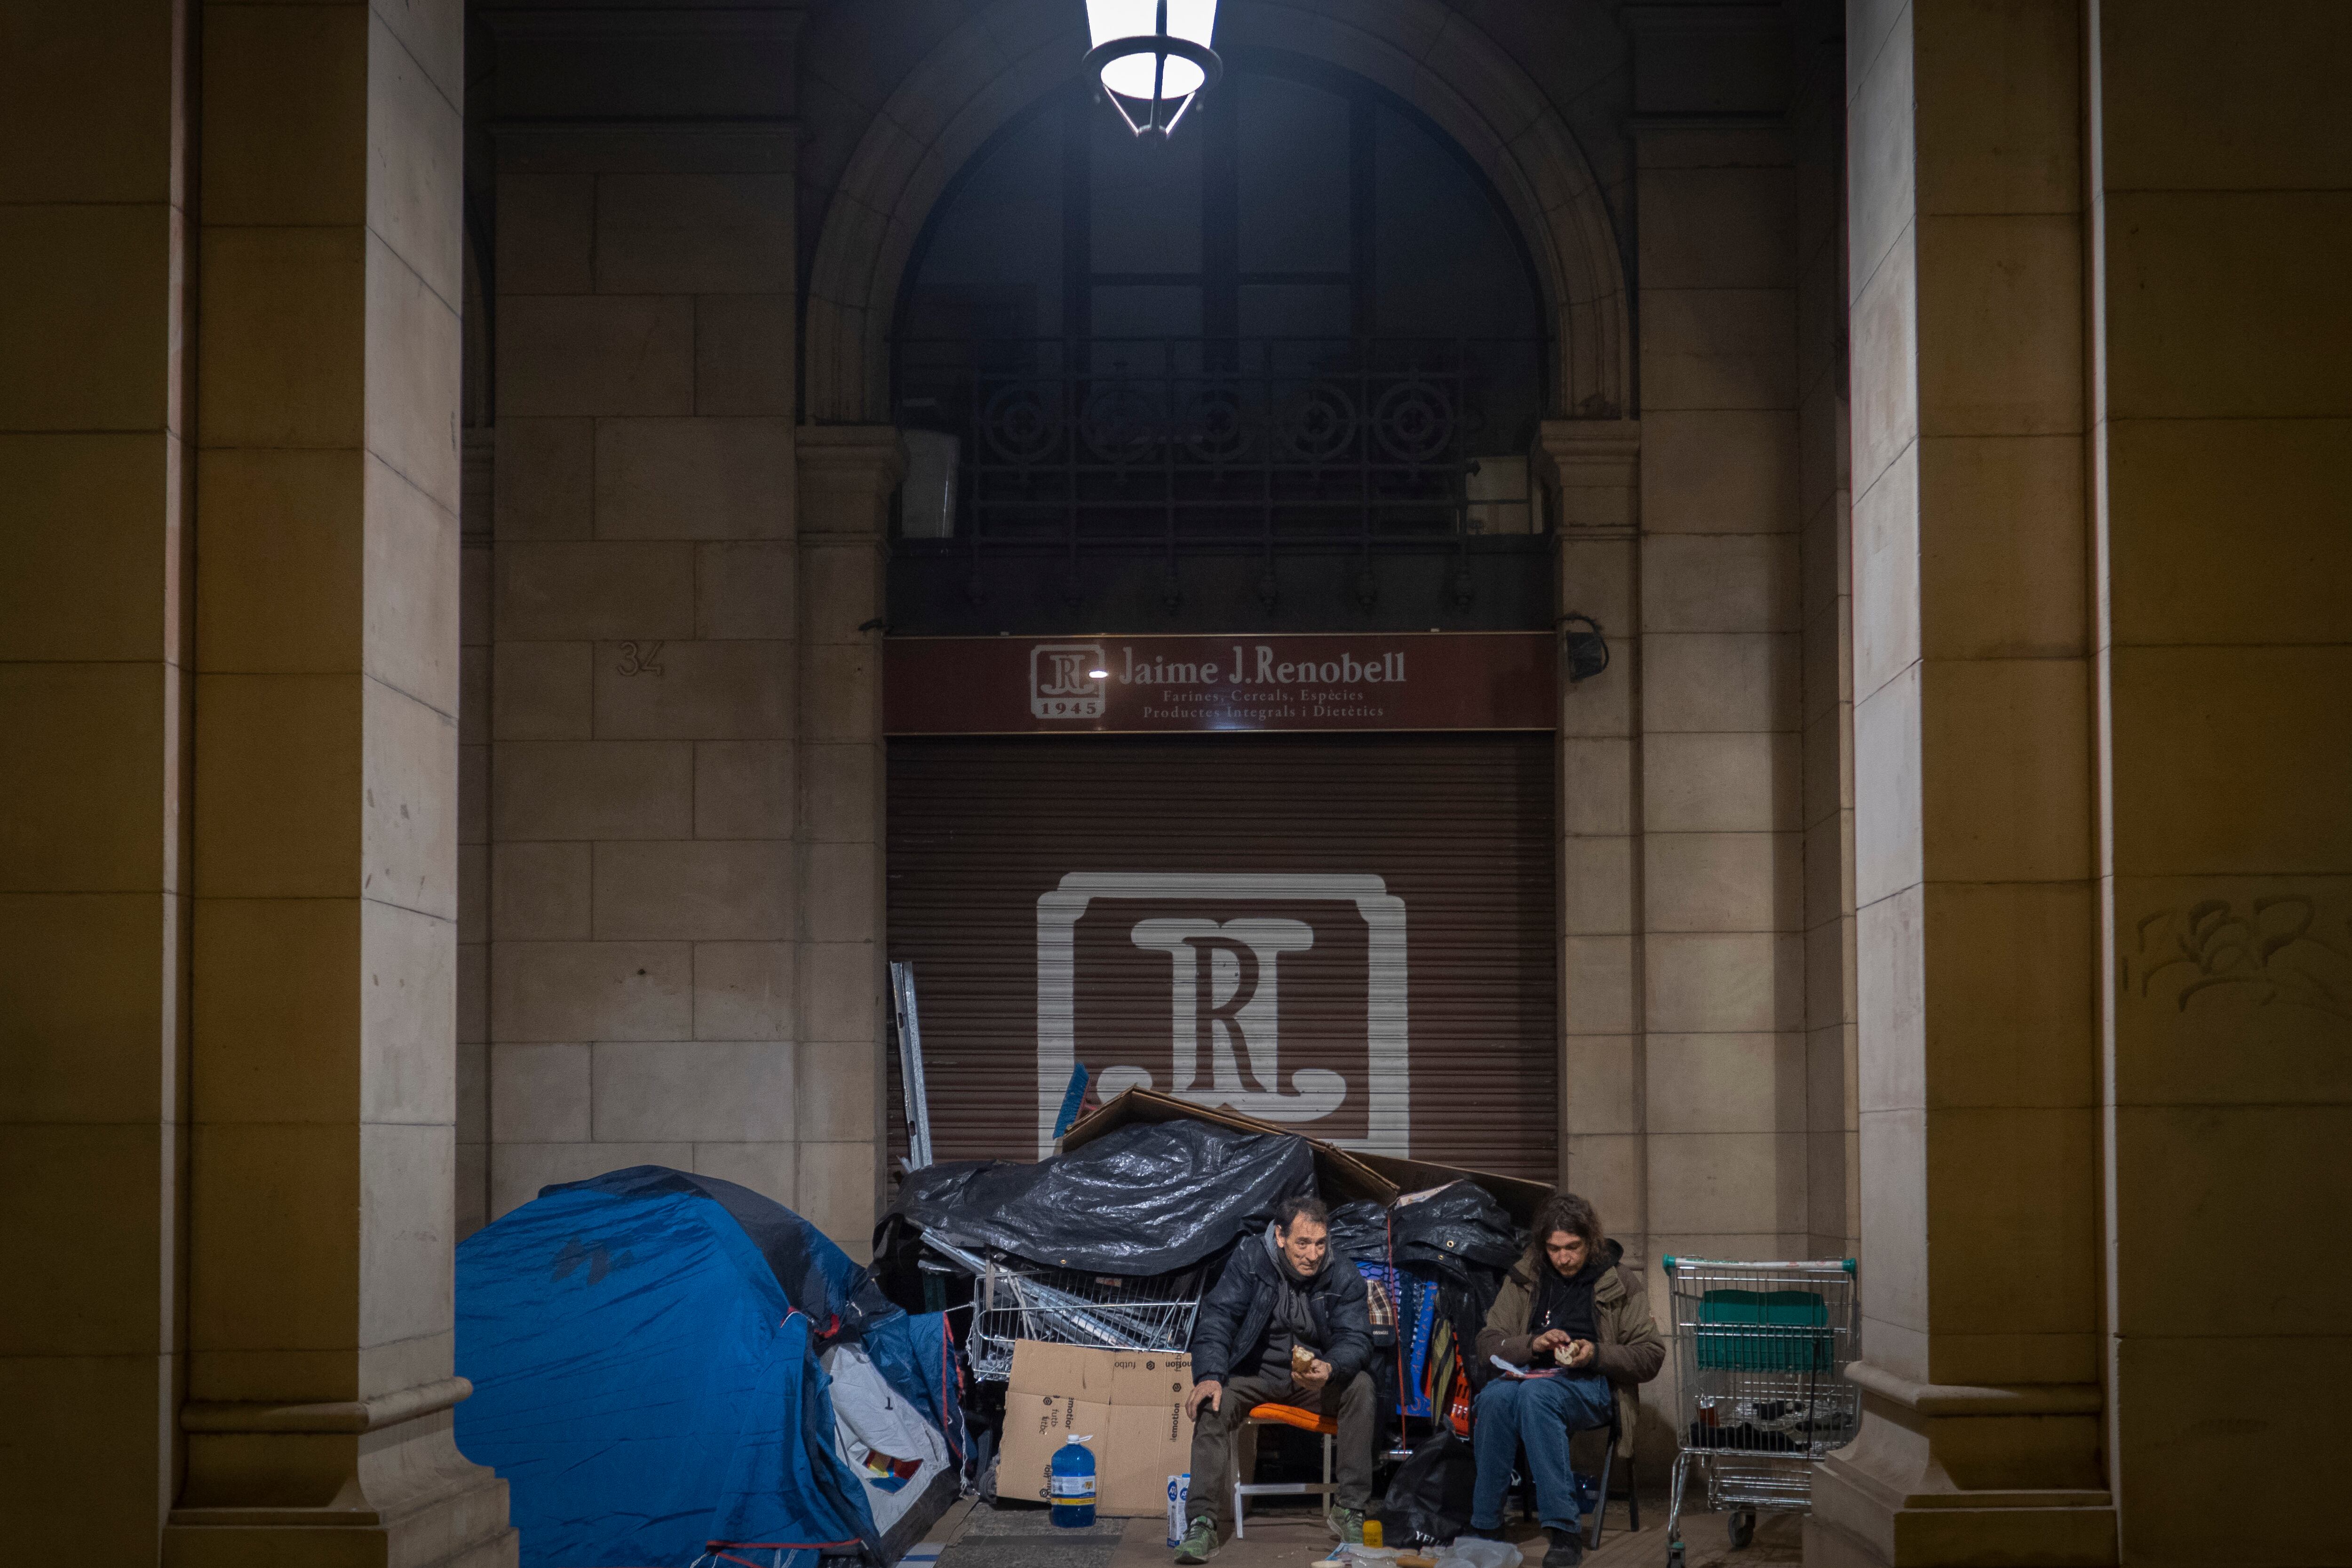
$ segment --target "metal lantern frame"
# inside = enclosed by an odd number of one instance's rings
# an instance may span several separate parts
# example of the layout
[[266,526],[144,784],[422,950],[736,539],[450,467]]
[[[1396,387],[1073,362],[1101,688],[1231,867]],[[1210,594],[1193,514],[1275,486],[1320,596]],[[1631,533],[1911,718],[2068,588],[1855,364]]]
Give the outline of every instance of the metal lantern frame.
[[[1170,136],[1195,100],[1220,81],[1223,65],[1219,56],[1206,45],[1171,35],[1168,29],[1168,0],[1157,0],[1155,33],[1107,40],[1087,51],[1083,63],[1129,130],[1136,137]],[[1141,55],[1154,56],[1153,95],[1146,103],[1142,120],[1129,110],[1128,99],[1101,79],[1106,68],[1116,61]],[[1170,100],[1165,93],[1168,60],[1171,57],[1185,59],[1202,70],[1202,81],[1180,100]]]

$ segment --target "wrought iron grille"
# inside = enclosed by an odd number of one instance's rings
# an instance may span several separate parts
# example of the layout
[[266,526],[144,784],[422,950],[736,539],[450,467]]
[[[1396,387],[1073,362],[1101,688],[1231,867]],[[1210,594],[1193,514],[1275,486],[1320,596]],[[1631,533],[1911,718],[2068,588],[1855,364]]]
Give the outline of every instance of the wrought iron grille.
[[916,551],[1161,550],[1427,546],[1475,533],[1541,531],[1525,484],[1524,459],[1539,401],[1539,344],[1522,339],[1208,339],[1190,338],[907,340],[898,344],[898,386],[905,422],[952,437],[954,482],[919,526],[909,517],[906,544]]

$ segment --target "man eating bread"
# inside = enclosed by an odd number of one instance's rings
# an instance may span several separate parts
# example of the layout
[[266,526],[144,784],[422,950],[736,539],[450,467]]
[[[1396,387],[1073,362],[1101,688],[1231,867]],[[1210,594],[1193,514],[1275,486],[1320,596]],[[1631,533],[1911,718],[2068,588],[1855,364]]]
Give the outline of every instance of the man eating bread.
[[1206,1563],[1231,1531],[1235,1434],[1256,1405],[1275,1403],[1336,1417],[1336,1504],[1330,1515],[1333,1531],[1343,1541],[1360,1542],[1372,1479],[1373,1392],[1367,1366],[1371,1348],[1366,1287],[1355,1266],[1328,1248],[1328,1210],[1315,1197],[1285,1199],[1259,1242],[1244,1240],[1235,1247],[1220,1279],[1201,1303],[1190,1348],[1194,1384],[1185,1406],[1195,1423],[1191,1458],[1192,1520],[1173,1560],[1181,1565]]

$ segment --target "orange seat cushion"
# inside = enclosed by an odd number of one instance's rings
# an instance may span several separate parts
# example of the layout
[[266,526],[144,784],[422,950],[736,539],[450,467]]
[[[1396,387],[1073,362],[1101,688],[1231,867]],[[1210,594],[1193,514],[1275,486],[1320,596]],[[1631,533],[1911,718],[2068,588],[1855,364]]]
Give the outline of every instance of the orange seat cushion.
[[1327,1435],[1336,1435],[1336,1417],[1285,1405],[1268,1403],[1255,1405],[1249,1414],[1250,1420],[1279,1423],[1299,1429]]

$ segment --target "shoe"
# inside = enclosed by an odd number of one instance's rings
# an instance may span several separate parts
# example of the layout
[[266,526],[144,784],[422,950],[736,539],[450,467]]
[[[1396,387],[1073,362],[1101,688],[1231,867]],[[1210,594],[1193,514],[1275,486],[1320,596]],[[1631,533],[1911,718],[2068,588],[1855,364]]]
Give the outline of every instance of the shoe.
[[1205,1515],[1195,1518],[1175,1553],[1173,1561],[1179,1564],[1205,1564],[1217,1552],[1219,1545],[1217,1531],[1212,1520]]
[[1553,1530],[1548,1531],[1551,1544],[1542,1560],[1541,1568],[1579,1568],[1583,1557],[1582,1537],[1578,1531]]
[[1333,1507],[1327,1520],[1327,1523],[1335,1539],[1343,1543],[1361,1545],[1363,1541],[1363,1526],[1365,1516],[1361,1510],[1342,1507]]

